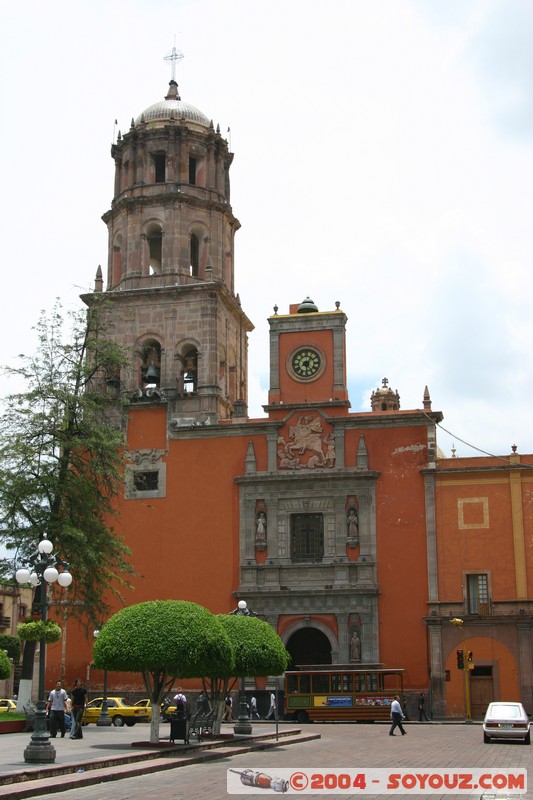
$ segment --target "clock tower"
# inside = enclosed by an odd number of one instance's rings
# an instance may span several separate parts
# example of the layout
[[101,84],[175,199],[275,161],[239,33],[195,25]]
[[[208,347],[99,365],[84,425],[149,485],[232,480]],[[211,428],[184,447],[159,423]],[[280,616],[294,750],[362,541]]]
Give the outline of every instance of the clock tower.
[[345,409],[350,407],[346,383],[345,329],[347,318],[337,302],[335,311],[320,312],[311,299],[307,297],[301,304],[290,306],[288,315],[279,315],[276,307],[274,315],[269,318],[270,330],[270,378],[269,403],[265,410],[276,417],[280,406],[299,406],[303,404],[318,407],[328,407],[328,413],[335,413],[334,409]]

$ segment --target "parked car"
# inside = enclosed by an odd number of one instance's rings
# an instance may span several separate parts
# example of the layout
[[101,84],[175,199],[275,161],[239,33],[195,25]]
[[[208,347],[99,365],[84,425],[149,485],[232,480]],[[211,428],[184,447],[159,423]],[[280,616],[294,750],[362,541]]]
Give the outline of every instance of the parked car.
[[9,699],[0,699],[0,712],[7,712],[16,710],[16,703]]
[[[149,721],[149,711],[146,707],[142,707],[129,704],[126,699],[115,697],[107,697],[107,708],[113,725],[119,727],[125,725],[132,726],[139,722],[144,722]],[[99,697],[94,699],[88,703],[82,718],[82,724],[86,725],[92,723],[96,723],[101,712],[103,698]]]
[[483,723],[483,735],[485,743],[490,743],[493,739],[512,740],[520,740],[525,744],[530,744],[530,722],[527,714],[522,704],[518,702],[493,702],[489,704]]
[[[169,716],[176,712],[176,707],[173,703],[175,702],[170,698],[166,698],[161,704],[160,708],[161,710],[161,721],[169,721]],[[134,703],[135,707],[139,707],[145,709],[150,721],[151,719],[152,710],[151,707],[151,702],[147,697]]]

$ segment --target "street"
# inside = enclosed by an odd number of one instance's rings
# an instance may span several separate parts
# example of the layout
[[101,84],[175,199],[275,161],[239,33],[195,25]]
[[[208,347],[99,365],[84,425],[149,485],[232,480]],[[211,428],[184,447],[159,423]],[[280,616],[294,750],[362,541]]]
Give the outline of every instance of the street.
[[[372,770],[380,768],[417,768],[417,772],[428,768],[449,770],[523,768],[530,772],[533,764],[532,747],[516,743],[502,743],[484,744],[481,726],[476,724],[407,724],[407,736],[388,737],[388,725],[354,725],[337,723],[305,726],[314,733],[320,732],[322,739],[267,751],[260,751],[212,762],[76,789],[76,800],[203,800],[220,800],[225,797],[243,800],[249,793],[227,795],[227,769],[255,769],[275,777],[277,769],[290,768],[294,770],[314,768]],[[437,791],[427,796],[434,800],[439,798],[464,797],[468,795],[442,794]],[[335,798],[353,798],[357,796],[369,796],[368,792],[353,792],[345,794],[335,794]],[[301,793],[300,798],[325,798],[327,794]],[[255,796],[275,796],[257,787]],[[533,778],[532,785],[524,797],[533,800]],[[398,793],[395,798],[413,797],[413,793]],[[470,796],[481,799],[482,791],[476,790]],[[505,793],[489,792],[491,796],[506,797]],[[36,796],[50,800],[50,793]],[[394,796],[382,794],[374,796],[382,798]]]

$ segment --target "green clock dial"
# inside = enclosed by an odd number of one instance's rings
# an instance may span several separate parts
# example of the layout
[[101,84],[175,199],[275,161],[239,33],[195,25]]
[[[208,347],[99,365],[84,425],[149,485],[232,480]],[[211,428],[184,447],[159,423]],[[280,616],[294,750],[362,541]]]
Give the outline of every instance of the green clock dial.
[[299,350],[293,355],[291,363],[293,372],[301,379],[310,379],[316,376],[320,371],[322,364],[321,357],[318,352],[314,349],[306,347]]

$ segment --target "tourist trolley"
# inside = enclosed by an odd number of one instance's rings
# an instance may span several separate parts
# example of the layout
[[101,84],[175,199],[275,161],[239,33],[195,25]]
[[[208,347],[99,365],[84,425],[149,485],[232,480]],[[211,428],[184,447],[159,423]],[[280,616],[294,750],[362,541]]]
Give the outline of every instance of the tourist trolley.
[[399,695],[402,706],[404,702],[403,687],[403,669],[383,669],[370,666],[349,664],[351,665],[305,665],[285,673],[285,683],[284,704],[285,718],[294,719],[300,723],[312,721],[343,721],[370,722],[390,719],[390,706],[395,695]]

